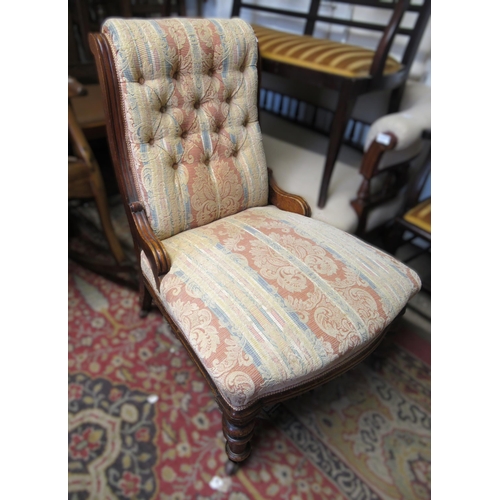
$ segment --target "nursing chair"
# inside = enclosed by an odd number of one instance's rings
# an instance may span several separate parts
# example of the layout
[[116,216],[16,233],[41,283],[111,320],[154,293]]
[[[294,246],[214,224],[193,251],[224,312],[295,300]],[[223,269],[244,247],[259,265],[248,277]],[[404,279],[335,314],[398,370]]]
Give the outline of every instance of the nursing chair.
[[298,395],[332,379],[361,362],[378,346],[390,326],[403,312],[408,301],[421,288],[418,275],[396,259],[327,224],[307,217],[310,208],[304,200],[278,189],[267,169],[258,119],[258,46],[251,26],[240,19],[167,19],[151,20],[107,19],[99,34],[90,34],[91,48],[95,56],[105,102],[109,139],[118,180],[142,272],[141,303],[145,313],[154,301],[206,379],[221,410],[229,473],[250,455],[253,426],[263,407]]

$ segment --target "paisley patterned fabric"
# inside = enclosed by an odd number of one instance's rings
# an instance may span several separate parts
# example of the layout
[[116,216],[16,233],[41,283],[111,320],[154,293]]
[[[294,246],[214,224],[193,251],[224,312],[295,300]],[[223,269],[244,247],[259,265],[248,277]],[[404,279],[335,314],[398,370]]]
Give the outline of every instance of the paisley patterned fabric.
[[[397,344],[403,341],[410,349],[426,350],[430,360],[430,345],[412,331],[400,329],[383,362],[376,370],[370,362],[360,364],[344,375],[308,393],[267,409],[256,422],[255,436],[261,436],[253,451],[253,458],[232,477],[223,472],[227,460],[220,411],[204,378],[156,309],[145,318],[138,318],[139,298],[136,291],[116,284],[70,261],[68,265],[68,406],[68,500],[97,499],[142,500],[362,500],[427,500],[431,498],[431,368]],[[221,478],[217,489],[210,479],[216,476]],[[106,257],[107,253],[103,242],[99,255]],[[112,221],[127,225],[127,221],[120,217]],[[417,344],[406,343],[413,337]],[[44,382],[44,372],[38,376]]]
[[158,238],[164,239],[187,229],[197,227],[248,208],[268,204],[268,177],[257,113],[257,42],[252,28],[242,20],[175,19],[140,20],[109,19],[102,28],[111,45],[118,78],[130,163],[139,197],[145,209],[154,232]]
[[[421,286],[417,274],[403,264],[352,236],[324,223],[282,211],[274,207],[256,207],[162,241],[172,261],[171,270],[162,280],[158,294],[166,310],[192,346],[227,402],[235,409],[242,409],[258,398],[315,378],[356,353],[357,349],[381,333],[392,321]],[[141,266],[151,286],[156,287],[146,256],[142,255]]]
[[[362,47],[336,42],[331,40],[316,38],[306,35],[300,35],[287,33],[257,25],[252,25],[257,36],[262,57],[268,59],[291,64],[306,68],[331,74],[355,78],[368,76],[375,52]],[[392,57],[388,55],[383,74],[390,74],[399,71],[402,66]]]

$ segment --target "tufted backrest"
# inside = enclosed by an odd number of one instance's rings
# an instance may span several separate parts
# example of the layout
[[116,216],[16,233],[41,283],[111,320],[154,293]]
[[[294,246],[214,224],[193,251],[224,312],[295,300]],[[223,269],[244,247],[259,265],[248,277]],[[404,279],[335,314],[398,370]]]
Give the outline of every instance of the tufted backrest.
[[153,20],[108,19],[103,26],[103,32],[110,43],[117,75],[130,164],[139,200],[144,206],[153,231],[160,240],[185,230],[199,226],[252,207],[268,204],[268,179],[257,110],[257,65],[258,53],[256,37],[251,27],[242,20],[177,19],[170,18]]

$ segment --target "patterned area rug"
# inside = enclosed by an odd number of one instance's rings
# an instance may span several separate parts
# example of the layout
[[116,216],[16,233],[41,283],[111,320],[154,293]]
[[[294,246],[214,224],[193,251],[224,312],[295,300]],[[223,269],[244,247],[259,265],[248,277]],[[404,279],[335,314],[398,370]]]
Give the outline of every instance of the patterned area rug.
[[206,383],[157,310],[142,319],[138,316],[138,294],[91,272],[69,261],[69,433],[68,437],[69,499],[227,499],[231,500],[264,499],[430,499],[430,367],[409,351],[394,343],[384,362],[377,369],[368,361],[335,380],[310,393],[264,411],[256,427],[253,455],[234,477],[224,475],[226,459],[219,410]]

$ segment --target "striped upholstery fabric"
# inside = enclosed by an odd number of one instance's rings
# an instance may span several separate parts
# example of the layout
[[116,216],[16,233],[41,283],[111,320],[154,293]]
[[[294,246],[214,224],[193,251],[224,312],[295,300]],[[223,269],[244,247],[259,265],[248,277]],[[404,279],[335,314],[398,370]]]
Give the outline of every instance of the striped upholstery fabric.
[[[420,287],[419,277],[405,265],[350,235],[322,222],[286,212],[270,206],[250,209],[193,230],[181,233],[162,242],[171,257],[173,267],[162,280],[158,293],[165,308],[195,351],[224,398],[235,409],[242,409],[260,397],[285,390],[301,382],[314,379],[356,353],[358,348],[376,337],[394,319]],[[141,267],[153,289],[155,284],[147,259],[143,255]]]
[[[312,37],[313,36],[291,34],[253,24],[252,26],[258,38],[260,51],[263,58],[285,63],[331,74],[355,78],[368,76],[375,52],[371,50],[360,47]],[[396,60],[389,56],[386,61],[384,74],[394,73],[401,69],[401,65]]]
[[151,227],[158,238],[163,239],[190,228],[197,227],[248,208],[268,204],[268,177],[257,113],[257,44],[252,27],[242,20],[172,19],[144,20],[110,19],[105,22],[103,30],[111,45],[118,78],[131,166],[140,200],[145,208]]

